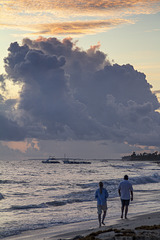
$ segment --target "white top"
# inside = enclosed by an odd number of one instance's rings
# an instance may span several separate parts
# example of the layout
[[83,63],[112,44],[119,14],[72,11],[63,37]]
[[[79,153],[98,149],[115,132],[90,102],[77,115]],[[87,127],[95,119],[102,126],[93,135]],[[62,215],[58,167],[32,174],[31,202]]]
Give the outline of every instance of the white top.
[[133,188],[131,183],[127,180],[123,180],[119,185],[118,190],[120,190],[121,195],[121,199],[125,200],[129,200],[130,198],[130,192],[133,191]]

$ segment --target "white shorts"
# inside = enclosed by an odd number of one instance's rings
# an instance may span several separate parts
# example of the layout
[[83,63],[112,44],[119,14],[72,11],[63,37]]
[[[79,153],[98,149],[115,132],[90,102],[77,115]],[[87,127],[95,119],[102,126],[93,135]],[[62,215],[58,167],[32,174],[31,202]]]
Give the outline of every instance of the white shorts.
[[103,205],[97,205],[97,212],[98,214],[102,214],[102,211],[107,211],[107,204]]

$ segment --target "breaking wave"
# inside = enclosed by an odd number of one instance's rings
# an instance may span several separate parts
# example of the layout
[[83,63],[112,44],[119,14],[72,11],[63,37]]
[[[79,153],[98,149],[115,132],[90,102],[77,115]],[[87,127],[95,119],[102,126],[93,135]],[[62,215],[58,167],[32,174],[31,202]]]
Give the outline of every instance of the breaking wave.
[[50,206],[63,206],[67,204],[77,203],[79,202],[83,202],[83,200],[77,199],[70,199],[72,200],[68,199],[70,200],[58,201],[52,201],[44,203],[38,204],[21,205],[14,205],[9,209],[12,210],[26,210],[31,209],[42,208],[46,208]]

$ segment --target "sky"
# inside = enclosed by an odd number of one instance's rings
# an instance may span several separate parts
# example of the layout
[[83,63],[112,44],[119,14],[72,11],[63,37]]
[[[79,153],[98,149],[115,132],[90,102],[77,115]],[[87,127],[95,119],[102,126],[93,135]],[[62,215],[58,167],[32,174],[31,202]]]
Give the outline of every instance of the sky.
[[151,152],[160,151],[160,26],[160,0],[102,0],[98,1],[92,0],[70,0],[66,1],[56,0],[0,0],[0,88],[0,145],[1,159],[46,158],[50,155],[61,157],[65,156],[74,158],[107,158],[118,159],[133,152]]

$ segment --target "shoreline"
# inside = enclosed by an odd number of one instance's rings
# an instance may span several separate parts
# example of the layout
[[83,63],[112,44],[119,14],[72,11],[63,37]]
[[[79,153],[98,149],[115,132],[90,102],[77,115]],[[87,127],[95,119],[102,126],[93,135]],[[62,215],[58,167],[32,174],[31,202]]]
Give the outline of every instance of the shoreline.
[[[70,239],[74,239],[76,236],[76,239],[89,239],[86,237],[92,235],[93,240],[95,235],[98,238],[103,240],[107,239],[112,240],[116,235],[118,240],[118,237],[126,237],[124,233],[131,237],[133,234],[136,240],[136,234],[141,234],[143,231],[143,240],[146,233],[148,237],[150,234],[154,235],[154,239],[160,239],[160,211],[146,214],[132,216],[127,219],[112,219],[110,220],[106,218],[106,225],[100,228],[98,226],[98,220],[92,220],[88,221],[62,225],[52,227],[44,229],[33,230],[22,232],[21,234],[3,238],[7,240],[56,240],[61,239],[65,240]],[[150,230],[148,226],[153,226]],[[145,225],[147,227],[141,227]],[[129,239],[128,237],[123,239]],[[138,226],[139,230],[137,228]]]

